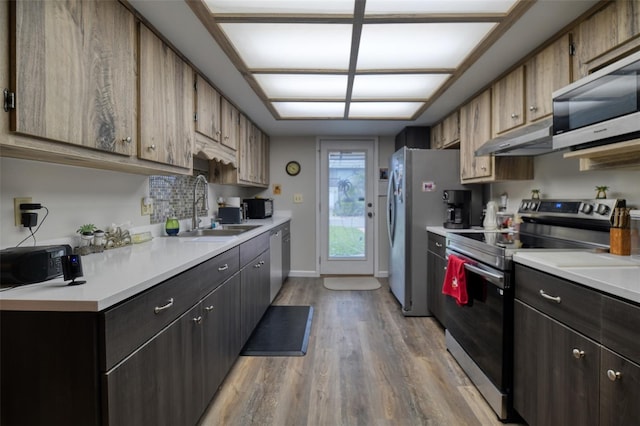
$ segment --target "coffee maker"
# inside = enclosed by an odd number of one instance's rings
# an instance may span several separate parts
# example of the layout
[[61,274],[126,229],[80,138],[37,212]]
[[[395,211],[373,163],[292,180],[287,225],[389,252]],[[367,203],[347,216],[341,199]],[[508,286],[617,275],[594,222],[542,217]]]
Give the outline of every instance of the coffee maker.
[[443,226],[450,229],[465,229],[470,227],[471,205],[471,201],[472,191],[468,190],[443,190],[443,202],[447,204],[445,219]]

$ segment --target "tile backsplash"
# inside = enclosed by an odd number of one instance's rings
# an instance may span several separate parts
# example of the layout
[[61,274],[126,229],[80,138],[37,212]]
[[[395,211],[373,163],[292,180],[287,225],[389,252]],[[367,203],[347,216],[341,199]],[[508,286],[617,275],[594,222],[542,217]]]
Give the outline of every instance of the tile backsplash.
[[[149,176],[149,194],[154,202],[154,208],[150,218],[150,224],[164,223],[166,218],[174,214],[179,219],[191,218],[193,213],[193,190],[196,180],[195,176],[202,174],[208,179],[208,172],[204,171],[199,171],[193,176]],[[207,215],[207,211],[202,208],[202,203],[198,202],[198,216],[203,216]],[[203,188],[201,184],[198,189],[197,197],[202,196]],[[209,206],[211,210],[213,200],[209,199]]]

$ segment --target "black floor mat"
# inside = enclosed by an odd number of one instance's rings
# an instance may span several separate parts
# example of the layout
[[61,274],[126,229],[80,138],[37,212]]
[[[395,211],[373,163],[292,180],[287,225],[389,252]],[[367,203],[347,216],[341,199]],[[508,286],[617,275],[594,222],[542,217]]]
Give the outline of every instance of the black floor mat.
[[247,356],[302,356],[306,354],[313,315],[313,306],[295,306],[273,305],[269,307],[244,347],[240,355]]

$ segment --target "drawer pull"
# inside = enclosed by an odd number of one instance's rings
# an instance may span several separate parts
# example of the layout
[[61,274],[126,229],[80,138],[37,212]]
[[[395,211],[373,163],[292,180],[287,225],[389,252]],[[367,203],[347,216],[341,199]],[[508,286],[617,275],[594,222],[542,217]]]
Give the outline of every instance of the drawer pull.
[[440,243],[438,242],[437,242],[435,242],[436,247],[440,248],[444,246]]
[[621,377],[621,373],[610,369],[608,370],[607,371],[607,377],[608,377],[610,381],[615,381],[620,379]]
[[167,303],[167,304],[164,305],[159,307],[157,305],[154,309],[155,314],[157,314],[169,308],[173,305],[174,301],[174,299],[172,298],[170,298]]
[[193,318],[193,322],[196,324],[201,324],[202,322],[202,316],[198,316],[198,317]]
[[572,351],[574,358],[579,359],[583,358],[585,354],[585,352],[576,348],[575,347]]
[[228,264],[224,264],[223,266],[218,267],[218,271],[224,271],[228,269],[229,268]]
[[557,303],[561,303],[561,297],[557,296],[552,296],[546,293],[545,292],[545,291],[541,289],[540,291],[540,295],[545,299],[553,301]]
[[210,312],[214,310],[214,306],[213,305],[205,307],[205,311]]

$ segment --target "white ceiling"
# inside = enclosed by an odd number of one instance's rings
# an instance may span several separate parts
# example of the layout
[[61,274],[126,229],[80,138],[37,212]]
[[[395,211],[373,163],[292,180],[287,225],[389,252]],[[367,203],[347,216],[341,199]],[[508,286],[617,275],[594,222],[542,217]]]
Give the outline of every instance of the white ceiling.
[[284,135],[322,135],[326,136],[373,135],[396,135],[404,126],[431,125],[443,117],[539,45],[595,4],[598,0],[538,0],[513,27],[509,30],[441,96],[415,121],[329,120],[276,120],[201,23],[184,0],[127,0],[136,9],[220,89],[222,93],[236,105],[262,129],[271,136]]

